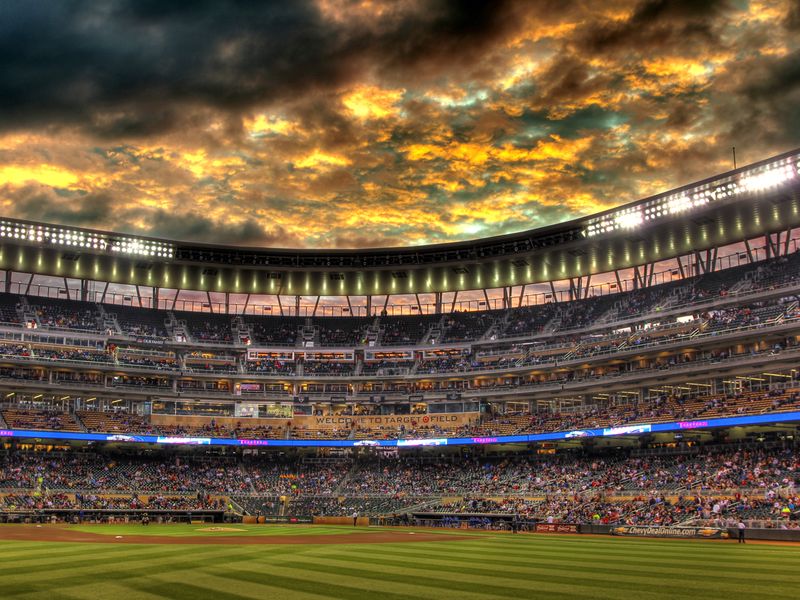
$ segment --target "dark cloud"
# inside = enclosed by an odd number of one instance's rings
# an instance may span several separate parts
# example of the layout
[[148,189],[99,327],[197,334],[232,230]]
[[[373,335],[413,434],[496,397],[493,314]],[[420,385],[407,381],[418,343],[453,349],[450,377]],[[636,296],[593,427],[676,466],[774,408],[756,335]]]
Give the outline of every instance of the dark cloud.
[[398,73],[428,71],[439,64],[466,60],[479,54],[486,44],[518,26],[511,3],[445,0],[423,3],[420,9],[398,12],[377,30],[350,21],[326,20],[312,3],[297,1],[242,2],[238,1],[199,2],[119,0],[101,4],[87,0],[48,3],[24,1],[3,2],[0,10],[0,127],[76,123],[106,137],[145,136],[176,128],[189,127],[187,106],[211,106],[230,111],[333,88],[374,68]]
[[336,236],[334,240],[334,247],[339,248],[365,248],[388,247],[396,247],[406,245],[407,241],[402,236],[382,235],[361,235],[350,233]]
[[793,0],[790,4],[784,23],[787,29],[791,31],[800,31],[800,2]]
[[530,95],[531,103],[538,107],[550,107],[557,109],[561,104],[569,102],[579,102],[597,93],[613,89],[615,82],[613,76],[602,72],[598,72],[589,66],[585,59],[572,55],[566,55],[556,59],[550,66],[537,80],[537,85]]
[[589,213],[711,175],[730,167],[730,146],[736,145],[741,164],[800,145],[800,37],[800,8],[796,0],[773,0],[766,6],[732,0],[609,0],[601,4],[580,0],[369,0],[272,1],[76,0],[0,2],[0,206],[12,216],[193,241],[244,245],[362,247],[441,242],[519,231]]
[[794,91],[800,88],[800,49],[776,59],[762,61],[757,72],[747,74],[747,79],[743,82],[741,91],[747,96],[754,100],[767,98],[778,99],[783,95]]
[[731,8],[729,0],[644,0],[637,5],[630,18],[620,21],[610,21],[603,23],[592,22],[584,29],[583,37],[577,40],[578,46],[592,55],[608,52],[643,52],[648,50],[663,51],[677,46],[684,47],[699,44],[705,50],[718,39],[713,31],[715,23],[719,22],[722,14]]
[[245,246],[255,246],[298,247],[303,245],[302,240],[285,231],[281,226],[257,223],[253,218],[226,224],[193,212],[171,212],[161,209],[149,209],[142,207],[119,207],[109,195],[101,193],[95,194],[56,193],[52,189],[32,184],[16,190],[6,189],[3,194],[12,201],[12,209],[7,216],[36,221],[92,228],[185,241],[206,242]]
[[74,194],[60,195],[54,192],[51,188],[37,185],[28,185],[16,190],[8,189],[4,190],[4,195],[13,201],[11,216],[25,219],[58,224],[73,225],[88,227],[103,227],[111,220],[113,212],[113,201],[108,195],[101,193],[78,196]]
[[241,246],[301,247],[303,241],[288,233],[281,226],[274,226],[269,229],[251,219],[229,224],[219,222],[194,213],[176,214],[161,210],[145,213],[149,224],[144,228],[139,228],[134,233],[183,241],[198,241]]

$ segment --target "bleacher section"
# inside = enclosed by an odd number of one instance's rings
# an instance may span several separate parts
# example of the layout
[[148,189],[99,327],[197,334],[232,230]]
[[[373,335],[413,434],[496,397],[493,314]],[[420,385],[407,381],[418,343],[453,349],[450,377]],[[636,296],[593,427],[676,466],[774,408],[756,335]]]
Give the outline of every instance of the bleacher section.
[[64,299],[33,297],[28,297],[28,304],[30,309],[34,314],[39,326],[48,328],[67,329],[77,331],[102,332],[103,328],[96,306],[90,303]]
[[0,293],[0,323],[5,324],[12,324],[17,325],[22,322],[18,313],[19,297],[11,294]]
[[354,317],[317,317],[312,319],[313,325],[318,329],[320,345],[325,346],[333,347],[337,346],[355,346],[363,344],[366,330],[371,322],[369,319]]
[[380,326],[381,334],[379,340],[381,346],[387,346],[416,345],[424,338],[432,326],[441,320],[441,315],[418,315],[420,316],[398,317],[380,317]]
[[83,429],[72,414],[68,413],[44,410],[32,410],[12,408],[1,411],[2,415],[9,428],[16,429],[46,430],[49,431],[70,431],[75,432],[82,431]]
[[123,333],[136,338],[151,339],[166,339],[168,335],[165,325],[166,315],[163,311],[114,305],[105,307],[106,312],[112,316],[116,316],[117,322]]
[[304,323],[306,319],[294,317],[257,317],[248,315],[244,317],[244,322],[250,329],[253,335],[253,345],[272,346],[295,346],[299,329]]
[[185,322],[191,337],[194,341],[201,342],[205,342],[224,343],[229,344],[233,342],[232,324],[230,315],[224,315],[212,313],[202,313],[183,311],[184,312],[175,311],[174,315],[179,322]]
[[76,412],[76,414],[82,423],[87,431],[114,434],[145,434],[158,433],[157,428],[152,425],[147,417],[116,412],[109,412],[85,411]]

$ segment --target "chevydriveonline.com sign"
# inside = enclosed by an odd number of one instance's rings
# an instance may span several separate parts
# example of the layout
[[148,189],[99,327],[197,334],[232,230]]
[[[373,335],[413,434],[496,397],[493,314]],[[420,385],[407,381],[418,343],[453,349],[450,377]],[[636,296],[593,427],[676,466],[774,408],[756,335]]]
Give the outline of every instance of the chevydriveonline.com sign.
[[612,527],[611,535],[622,536],[650,537],[691,538],[715,538],[720,539],[728,537],[728,531],[721,529],[708,527],[656,526],[645,526],[628,525]]

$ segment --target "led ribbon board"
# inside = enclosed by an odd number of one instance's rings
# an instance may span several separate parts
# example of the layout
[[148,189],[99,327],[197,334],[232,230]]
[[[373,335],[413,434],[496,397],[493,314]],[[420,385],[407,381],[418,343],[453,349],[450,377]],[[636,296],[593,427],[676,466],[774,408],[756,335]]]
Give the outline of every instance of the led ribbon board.
[[594,437],[608,437],[723,427],[758,425],[800,421],[800,411],[779,413],[650,424],[645,423],[611,428],[578,430],[535,434],[483,437],[403,439],[381,440],[305,440],[209,438],[126,434],[108,434],[10,429],[0,430],[0,438],[7,438],[128,443],[150,443],[166,445],[207,445],[249,447],[409,447],[457,445],[523,443]]

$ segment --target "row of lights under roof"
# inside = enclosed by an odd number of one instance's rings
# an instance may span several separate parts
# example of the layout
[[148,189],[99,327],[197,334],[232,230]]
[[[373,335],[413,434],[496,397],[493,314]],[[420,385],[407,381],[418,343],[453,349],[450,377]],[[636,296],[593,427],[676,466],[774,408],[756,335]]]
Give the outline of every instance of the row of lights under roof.
[[6,221],[0,221],[0,237],[16,239],[32,242],[72,246],[104,250],[109,246],[105,236],[98,234],[88,234],[81,231],[49,226],[23,224]]
[[110,241],[106,235],[67,228],[27,224],[4,220],[0,220],[0,238],[16,239],[23,241],[111,252],[161,258],[173,258],[175,249],[173,245],[163,242],[146,240],[130,237],[116,237]]
[[691,210],[717,200],[721,200],[738,194],[759,192],[772,189],[797,178],[800,170],[800,160],[790,157],[765,167],[742,173],[736,181],[731,180],[712,187],[708,185],[692,190],[659,198],[637,206],[620,209],[602,217],[591,220],[586,229],[586,235],[590,237],[616,231],[636,228],[646,221],[653,221]]
[[134,238],[115,238],[111,245],[110,250],[115,253],[128,254],[161,258],[173,258],[175,249],[173,245],[164,242],[145,240]]

